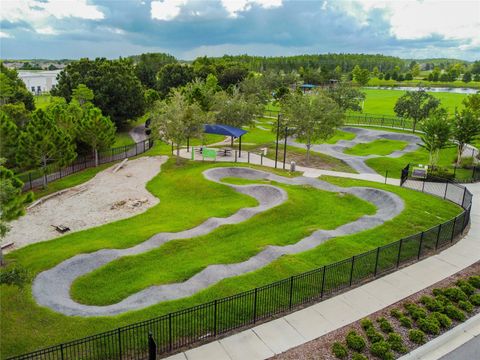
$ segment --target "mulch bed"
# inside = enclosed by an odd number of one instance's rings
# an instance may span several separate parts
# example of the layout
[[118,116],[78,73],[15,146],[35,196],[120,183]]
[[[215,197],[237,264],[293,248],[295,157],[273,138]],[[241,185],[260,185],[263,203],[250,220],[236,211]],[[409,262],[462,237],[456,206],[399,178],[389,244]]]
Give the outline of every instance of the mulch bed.
[[[337,341],[344,344],[347,333],[354,330],[366,339],[365,333],[360,325],[360,320],[329,333],[323,336],[273,357],[270,359],[281,360],[310,360],[314,359],[331,360],[337,360],[332,351],[332,344]],[[453,275],[390,306],[368,316],[369,319],[376,323],[375,318],[384,317],[394,326],[394,331],[400,334],[403,338],[405,346],[411,351],[420,346],[412,342],[408,339],[408,330],[400,325],[397,319],[391,316],[390,312],[394,307],[404,311],[403,304],[407,302],[416,302],[424,295],[432,295],[433,288],[441,288],[450,286],[454,286],[457,280],[480,274],[480,261]],[[453,321],[450,329],[442,330],[439,335],[426,335],[427,342],[458,325],[461,322]],[[467,319],[480,313],[480,307],[475,307],[474,311],[466,314]],[[377,359],[366,350],[362,353],[370,359]],[[396,359],[403,354],[394,353]],[[351,354],[346,358],[351,360]],[[380,332],[377,325],[377,330]]]

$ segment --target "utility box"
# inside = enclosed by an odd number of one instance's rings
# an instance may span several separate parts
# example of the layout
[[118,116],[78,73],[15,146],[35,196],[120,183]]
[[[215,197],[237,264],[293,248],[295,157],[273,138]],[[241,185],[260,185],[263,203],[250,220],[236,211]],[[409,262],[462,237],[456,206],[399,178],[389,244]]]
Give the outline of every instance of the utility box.
[[294,172],[296,168],[296,164],[295,161],[291,161],[290,166],[290,172]]

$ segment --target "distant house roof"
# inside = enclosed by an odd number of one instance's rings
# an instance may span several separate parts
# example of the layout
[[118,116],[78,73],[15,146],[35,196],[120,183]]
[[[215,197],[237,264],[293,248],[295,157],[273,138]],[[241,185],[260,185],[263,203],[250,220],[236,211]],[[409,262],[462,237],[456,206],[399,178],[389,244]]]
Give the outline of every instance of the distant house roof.
[[204,128],[204,133],[215,134],[223,135],[228,136],[232,136],[238,138],[243,135],[247,133],[245,130],[226,125],[216,124],[207,124]]

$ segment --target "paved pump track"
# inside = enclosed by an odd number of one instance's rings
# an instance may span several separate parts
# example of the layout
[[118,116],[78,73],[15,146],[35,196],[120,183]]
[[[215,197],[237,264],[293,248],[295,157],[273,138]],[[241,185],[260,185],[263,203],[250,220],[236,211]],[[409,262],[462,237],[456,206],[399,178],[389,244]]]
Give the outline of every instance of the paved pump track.
[[[287,178],[262,171],[245,168],[218,167],[206,170],[203,174],[208,180],[229,186],[239,192],[257,199],[259,206],[241,209],[231,216],[224,218],[210,218],[195,228],[176,233],[159,233],[142,243],[128,249],[106,249],[87,254],[79,254],[38,275],[34,281],[32,293],[38,303],[62,314],[81,316],[110,316],[134,310],[142,309],[166,300],[172,300],[190,296],[201,290],[218,282],[223,279],[247,273],[263,267],[283,255],[300,253],[314,248],[331,238],[355,233],[376,227],[395,217],[404,210],[404,202],[398,195],[379,189],[364,187],[342,188],[314,178],[301,177]],[[330,230],[318,230],[294,244],[285,246],[267,246],[262,251],[243,262],[231,264],[218,264],[210,265],[184,282],[152,286],[138,292],[114,304],[103,306],[91,306],[78,303],[71,299],[69,293],[72,282],[79,277],[124,256],[137,255],[159,247],[166,242],[176,239],[184,239],[204,235],[225,224],[237,224],[285,202],[288,194],[280,187],[266,184],[257,184],[237,185],[222,183],[222,179],[230,177],[253,180],[268,180],[283,184],[298,185],[307,185],[326,191],[348,193],[374,204],[378,211],[373,215],[365,215],[354,221]]]
[[[412,134],[398,133],[360,128],[352,127],[343,127],[342,131],[350,132],[356,134],[355,138],[351,140],[341,140],[334,144],[318,144],[310,146],[312,151],[326,154],[336,158],[342,160],[359,173],[376,174],[378,173],[367,165],[364,160],[382,156],[376,155],[359,156],[344,153],[345,150],[361,143],[368,143],[377,140],[384,139],[401,141],[405,141],[409,144],[402,150],[395,151],[385,157],[397,158],[402,156],[419,148],[418,143],[421,143],[421,139],[417,136]],[[299,143],[294,140],[289,140],[288,145],[307,149],[305,144]]]

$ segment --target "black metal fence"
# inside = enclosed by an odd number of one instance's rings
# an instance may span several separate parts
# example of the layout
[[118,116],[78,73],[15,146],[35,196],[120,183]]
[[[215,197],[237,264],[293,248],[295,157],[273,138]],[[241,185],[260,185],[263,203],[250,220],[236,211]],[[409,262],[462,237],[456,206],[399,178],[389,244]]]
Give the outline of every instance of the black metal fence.
[[[34,189],[42,186],[46,182],[47,184],[52,181],[57,180],[64,177],[91,167],[95,166],[95,158],[91,155],[77,158],[72,164],[64,167],[61,167],[55,164],[48,165],[46,169],[37,169],[24,173],[18,175],[18,177],[24,184],[23,190],[25,191]],[[153,140],[149,139],[130,145],[99,151],[98,157],[99,165],[116,161],[141,154],[150,149],[153,145]]]
[[438,250],[450,246],[463,233],[469,222],[473,196],[464,186],[448,181],[434,183],[413,179],[406,176],[401,186],[439,196],[461,206],[465,210],[454,218],[432,228],[344,260],[293,276],[271,284],[148,320],[126,326],[78,340],[68,342],[12,358],[17,360],[24,359],[151,359],[196,343],[206,342],[238,328],[252,326],[260,321],[291,310],[303,304],[321,300],[340,291],[370,280],[395,270],[404,265],[417,261]]

